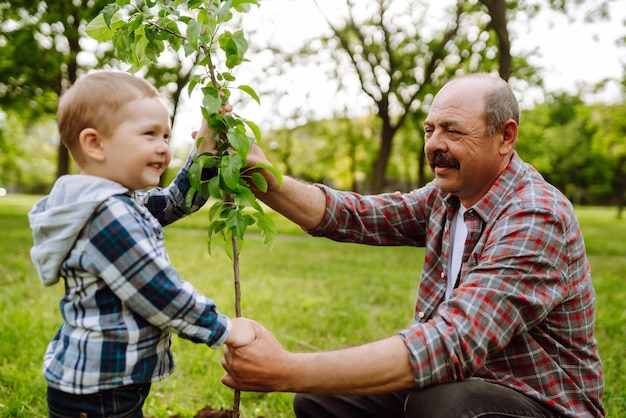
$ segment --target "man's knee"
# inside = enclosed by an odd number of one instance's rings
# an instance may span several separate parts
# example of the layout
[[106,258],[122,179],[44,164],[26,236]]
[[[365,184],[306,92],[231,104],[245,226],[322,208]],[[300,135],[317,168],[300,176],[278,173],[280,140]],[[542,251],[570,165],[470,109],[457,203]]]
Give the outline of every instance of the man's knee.
[[296,418],[310,418],[323,417],[324,411],[319,409],[321,409],[321,405],[319,401],[316,396],[308,394],[296,394],[293,401],[293,407]]
[[513,417],[520,416],[554,417],[553,413],[545,409],[539,404],[525,395],[514,390],[503,386],[478,380],[471,379],[461,382],[454,382],[436,385],[428,388],[413,391],[407,398],[405,406],[405,418],[415,417],[442,418],[468,418],[480,416],[488,417],[507,416]]

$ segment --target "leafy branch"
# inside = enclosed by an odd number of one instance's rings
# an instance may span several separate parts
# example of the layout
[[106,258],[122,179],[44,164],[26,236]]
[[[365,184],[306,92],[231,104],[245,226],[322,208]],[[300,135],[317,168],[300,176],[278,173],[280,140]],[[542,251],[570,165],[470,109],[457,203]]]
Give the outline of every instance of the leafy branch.
[[[217,236],[222,238],[226,252],[233,262],[236,316],[241,316],[241,303],[239,269],[239,248],[248,226],[256,224],[266,245],[272,248],[276,235],[276,229],[251,190],[252,186],[265,193],[268,187],[267,181],[256,169],[265,169],[271,172],[282,186],[282,176],[275,168],[262,164],[246,168],[246,160],[251,144],[262,139],[257,124],[238,115],[223,110],[231,95],[231,86],[237,80],[232,71],[245,62],[248,43],[242,30],[229,31],[222,28],[237,14],[249,13],[252,6],[260,6],[257,0],[118,0],[107,5],[87,26],[87,33],[99,42],[111,42],[118,58],[131,65],[130,71],[135,72],[158,61],[161,56],[168,48],[189,57],[198,53],[199,74],[193,75],[188,86],[188,95],[198,88],[202,93],[201,112],[208,126],[216,135],[212,138],[197,138],[198,144],[205,140],[215,141],[216,153],[204,153],[197,156],[188,173],[192,189],[187,198],[188,209],[196,193],[216,201],[209,210],[208,250],[211,254],[213,238]],[[247,85],[237,85],[236,88],[260,104],[260,100],[254,89]],[[233,417],[239,417],[239,392],[235,391]],[[202,175],[206,169],[216,170],[218,174],[208,179]],[[226,68],[221,70],[216,63],[221,61]]]

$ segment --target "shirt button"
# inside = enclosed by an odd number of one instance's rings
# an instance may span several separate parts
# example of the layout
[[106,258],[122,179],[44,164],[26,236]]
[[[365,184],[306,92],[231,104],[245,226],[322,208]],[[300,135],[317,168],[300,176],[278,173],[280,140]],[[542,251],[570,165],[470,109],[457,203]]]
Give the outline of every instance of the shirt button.
[[418,314],[418,318],[423,319],[425,317],[425,313],[421,311]]
[[443,272],[441,272],[440,277],[443,279],[445,277],[445,273]]

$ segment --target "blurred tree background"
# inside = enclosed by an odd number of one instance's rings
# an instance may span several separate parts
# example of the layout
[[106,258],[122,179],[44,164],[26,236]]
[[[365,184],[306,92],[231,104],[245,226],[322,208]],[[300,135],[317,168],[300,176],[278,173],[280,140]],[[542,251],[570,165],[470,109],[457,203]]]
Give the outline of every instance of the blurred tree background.
[[[607,19],[617,0],[499,0],[449,1],[449,7],[434,19],[428,3],[418,0],[336,0],[332,12],[321,5],[317,6],[328,27],[317,38],[298,45],[264,35],[265,27],[251,27],[251,61],[264,63],[251,77],[261,98],[277,104],[291,99],[291,105],[277,105],[270,124],[264,128],[264,148],[270,158],[286,174],[360,192],[407,191],[432,179],[424,161],[422,123],[434,93],[454,75],[480,71],[493,72],[508,80],[521,98],[530,86],[541,87],[545,69],[531,64],[532,44],[527,52],[512,47],[524,43],[518,30],[546,11],[591,22]],[[85,26],[110,0],[41,1],[37,0],[0,0],[0,188],[19,193],[46,193],[58,176],[75,171],[56,133],[55,114],[58,98],[80,75],[96,69],[125,69],[111,54],[109,45],[96,43],[85,34]],[[621,86],[621,101],[608,103],[585,99],[583,93],[544,92],[544,99],[524,108],[517,150],[523,158],[538,168],[547,179],[561,189],[575,204],[613,204],[622,209],[626,192],[626,104],[623,100],[626,80],[606,80],[587,89],[598,92],[610,84]],[[185,88],[195,68],[195,56],[183,57],[172,54],[160,64],[139,73],[157,86],[171,106],[174,128],[183,123],[182,104],[189,100]],[[322,116],[310,106],[309,97],[297,97],[296,75],[303,67],[316,68],[335,84],[338,93],[328,116]],[[132,2],[144,8],[142,0]],[[247,22],[234,22],[246,28]],[[261,0],[261,7],[271,1]]]

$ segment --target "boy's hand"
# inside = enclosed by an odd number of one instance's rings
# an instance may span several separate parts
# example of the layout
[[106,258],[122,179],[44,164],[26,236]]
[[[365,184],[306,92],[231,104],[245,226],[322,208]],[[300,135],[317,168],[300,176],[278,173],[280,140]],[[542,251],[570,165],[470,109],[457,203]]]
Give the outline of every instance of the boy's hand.
[[[198,148],[198,154],[209,153],[215,154],[215,152],[217,145],[214,139],[215,132],[209,128],[206,121],[203,116],[201,123],[200,130],[192,132],[192,137],[195,139],[202,137],[204,138]],[[232,106],[228,103],[224,103],[224,105],[220,108],[219,113],[225,115],[229,115],[232,111]]]
[[197,150],[198,154],[209,153],[215,154],[216,149],[217,145],[214,139],[215,132],[208,128],[206,120],[202,118],[200,129],[197,131],[192,132],[192,137],[195,141],[202,136],[204,138],[200,144]]
[[242,347],[250,344],[256,340],[256,332],[254,326],[255,321],[240,317],[231,319],[231,330],[225,342],[229,347],[235,348]]

